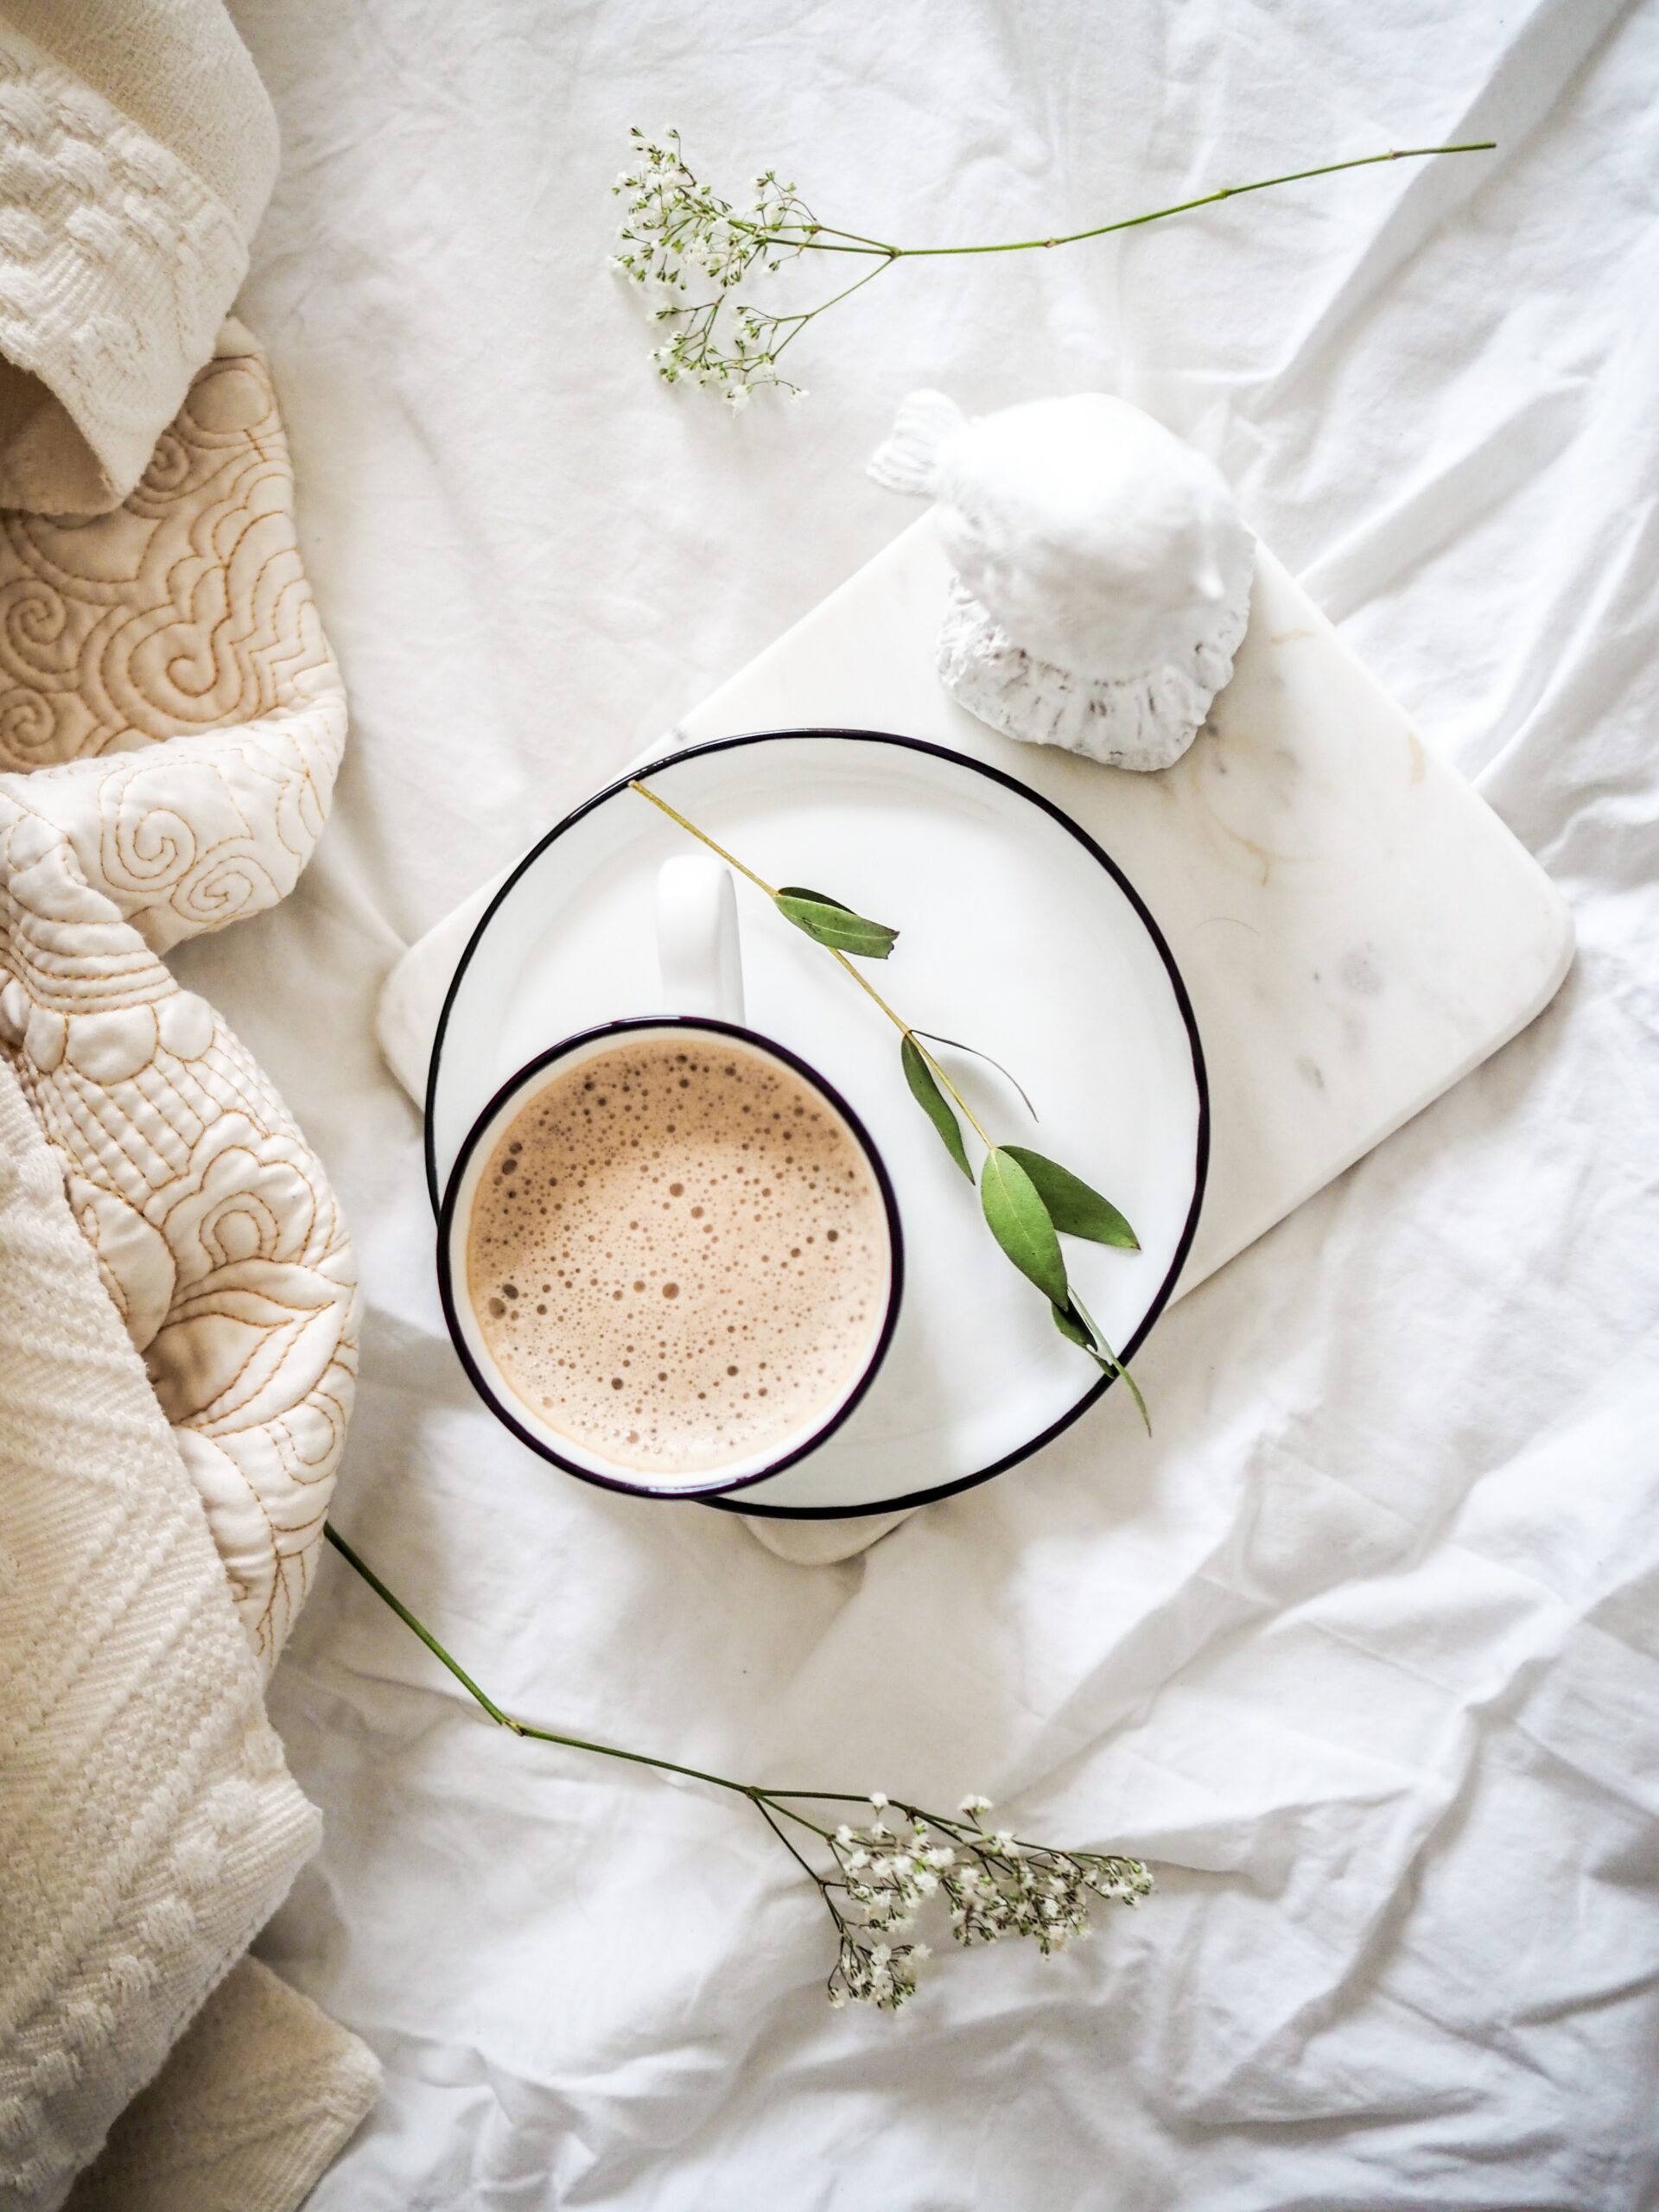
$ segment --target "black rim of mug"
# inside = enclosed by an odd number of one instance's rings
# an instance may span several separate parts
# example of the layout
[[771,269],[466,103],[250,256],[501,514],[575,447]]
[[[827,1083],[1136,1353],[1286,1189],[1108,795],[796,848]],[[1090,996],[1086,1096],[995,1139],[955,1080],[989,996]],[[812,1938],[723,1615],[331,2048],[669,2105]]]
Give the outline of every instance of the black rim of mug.
[[[667,1014],[620,1018],[563,1039],[527,1063],[503,1084],[474,1123],[455,1160],[440,1210],[437,1252],[440,1298],[451,1341],[474,1389],[505,1427],[538,1456],[584,1481],[626,1496],[709,1502],[770,1478],[803,1459],[837,1430],[862,1400],[885,1359],[897,1322],[904,1281],[904,1248],[897,1198],[886,1165],[862,1121],[830,1083],[787,1047],[744,1027],[711,1017]],[[883,1205],[891,1256],[886,1309],[874,1344],[855,1382],[809,1436],[753,1474],[719,1478],[707,1484],[663,1485],[600,1472],[561,1452],[516,1415],[478,1363],[464,1336],[455,1291],[456,1243],[466,1229],[456,1219],[469,1163],[510,1105],[532,1090],[550,1069],[585,1046],[642,1032],[673,1034],[688,1032],[728,1037],[761,1056],[785,1064],[818,1093],[849,1128],[870,1168]]]

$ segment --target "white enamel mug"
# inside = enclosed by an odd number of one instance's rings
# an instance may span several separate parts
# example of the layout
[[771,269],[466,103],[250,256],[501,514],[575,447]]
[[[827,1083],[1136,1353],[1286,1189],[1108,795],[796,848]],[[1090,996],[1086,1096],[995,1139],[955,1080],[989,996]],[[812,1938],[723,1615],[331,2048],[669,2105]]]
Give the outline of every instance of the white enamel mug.
[[[531,1449],[568,1472],[603,1486],[648,1497],[708,1497],[757,1484],[804,1459],[838,1430],[869,1389],[884,1359],[897,1323],[903,1286],[903,1247],[898,1206],[887,1166],[862,1122],[826,1079],[791,1050],[744,1026],[741,948],[732,877],[722,863],[700,855],[678,855],[663,865],[656,890],[658,946],[664,997],[675,1012],[621,1019],[557,1041],[516,1071],[486,1103],[461,1147],[445,1191],[438,1223],[438,1284],[449,1333],[469,1380],[495,1416]],[[882,1203],[884,1294],[844,1385],[832,1400],[779,1439],[725,1465],[675,1475],[620,1465],[567,1434],[517,1391],[493,1351],[468,1286],[467,1247],[477,1198],[500,1139],[538,1090],[626,1042],[690,1035],[718,1036],[725,1051],[743,1052],[790,1071],[810,1087],[865,1161]]]

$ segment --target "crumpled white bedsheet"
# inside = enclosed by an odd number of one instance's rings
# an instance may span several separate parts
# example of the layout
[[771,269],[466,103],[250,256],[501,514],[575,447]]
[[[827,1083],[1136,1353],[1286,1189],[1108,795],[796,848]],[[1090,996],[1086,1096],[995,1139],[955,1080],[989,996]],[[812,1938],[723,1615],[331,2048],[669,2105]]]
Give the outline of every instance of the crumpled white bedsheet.
[[[1596,0],[1465,5],[995,4],[534,7],[526,0],[246,0],[238,13],[282,114],[286,164],[242,310],[269,344],[296,453],[306,557],[353,696],[354,734],[321,855],[280,910],[181,959],[264,1061],[327,1160],[357,1234],[368,1302],[361,1395],[338,1505],[341,1526],[500,1700],[529,1715],[748,1776],[997,1796],[1031,1833],[1137,1847],[1161,1863],[1160,1895],[1074,1956],[947,1955],[899,2021],[825,2010],[826,1927],[768,1834],[721,1801],[495,1732],[338,1561],[325,1572],[276,1679],[273,1710],[328,1837],[265,1945],[284,1973],[372,2043],[388,2068],[381,2107],[314,2199],[316,2212],[602,2206],[637,2212],[1094,2208],[1627,2208],[1659,2202],[1659,1045],[1657,486],[1659,16]],[[1140,1363],[1158,1431],[1147,1444],[1117,1393],[1038,1465],[925,1514],[846,1567],[786,1567],[724,1516],[601,1496],[530,1463],[475,1407],[442,1335],[414,1113],[374,1055],[374,995],[401,945],[893,535],[902,519],[858,471],[904,391],[937,381],[976,406],[1104,384],[1147,404],[1222,460],[1258,528],[1575,900],[1580,957],[1560,999],[1520,1040],[1170,1314]],[[679,121],[693,158],[739,179],[774,160],[842,225],[933,242],[1033,233],[1386,143],[1494,135],[1497,156],[1364,171],[1056,254],[897,268],[801,340],[810,405],[731,418],[649,378],[645,327],[601,271],[627,124]]]

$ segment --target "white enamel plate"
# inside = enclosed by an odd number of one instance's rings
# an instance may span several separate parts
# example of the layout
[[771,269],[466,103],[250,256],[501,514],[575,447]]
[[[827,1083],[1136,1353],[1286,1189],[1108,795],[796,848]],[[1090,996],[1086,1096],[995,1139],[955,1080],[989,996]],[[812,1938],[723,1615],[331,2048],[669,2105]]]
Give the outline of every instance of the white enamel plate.
[[[1066,1238],[1066,1263],[1091,1314],[1122,1355],[1131,1359],[1172,1293],[1198,1223],[1209,1143],[1203,1055],[1185,990],[1156,924],[1108,855],[1050,802],[1001,772],[932,744],[869,732],[803,731],[728,739],[671,754],[639,774],[768,882],[808,884],[900,931],[892,958],[864,971],[912,1026],[972,1044],[1016,1075],[1037,1112],[982,1061],[940,1050],[954,1078],[994,1136],[1048,1154],[1104,1192],[1134,1224],[1141,1248],[1132,1255]],[[877,1381],[848,1423],[807,1459],[716,1504],[750,1514],[824,1518],[917,1504],[1001,1472],[1058,1433],[1108,1387],[1090,1361],[1055,1331],[1045,1301],[995,1249],[971,1191],[905,1086],[896,1033],[829,957],[739,882],[747,1024],[817,1067],[866,1122],[897,1188],[907,1269],[897,1332]],[[622,1016],[664,1013],[654,925],[660,867],[692,841],[624,782],[599,795],[548,834],[515,869],[479,925],[454,976],[434,1046],[428,1090],[427,1165],[435,1204],[471,1125],[508,1077],[562,1037]]]

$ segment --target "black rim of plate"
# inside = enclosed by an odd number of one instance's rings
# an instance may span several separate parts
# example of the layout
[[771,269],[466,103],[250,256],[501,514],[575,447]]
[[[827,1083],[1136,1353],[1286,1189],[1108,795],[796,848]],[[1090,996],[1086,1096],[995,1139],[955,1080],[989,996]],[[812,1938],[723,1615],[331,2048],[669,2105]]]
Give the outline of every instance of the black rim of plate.
[[[631,770],[577,806],[525,853],[498,890],[472,932],[446,993],[433,1043],[425,1097],[424,1150],[429,1191],[435,1214],[442,1212],[433,1135],[433,1115],[448,1020],[468,969],[498,911],[526,872],[566,833],[640,779],[652,777],[690,760],[754,746],[808,739],[882,746],[936,758],[998,785],[1042,811],[1067,832],[1114,881],[1137,916],[1164,965],[1188,1038],[1198,1105],[1192,1198],[1168,1268],[1135,1332],[1117,1354],[1125,1365],[1135,1357],[1169,1302],[1196,1234],[1206,1185],[1209,1161],[1211,1109],[1205,1060],[1188,991],[1166,938],[1139,893],[1112,857],[1058,804],[1004,771],[931,741],[874,730],[805,727],[747,733],[687,746]],[[685,1494],[689,1502],[758,1517],[801,1521],[835,1521],[902,1511],[959,1494],[1007,1471],[1039,1452],[1069,1428],[1103,1396],[1116,1378],[1103,1373],[1068,1410],[1028,1441],[982,1469],[944,1483],[855,1505],[787,1506],[752,1500],[747,1491],[715,1495]]]
[[[575,1033],[542,1052],[505,1081],[476,1118],[456,1156],[438,1216],[437,1265],[441,1300],[452,1343],[476,1392],[505,1427],[537,1455],[582,1480],[624,1495],[710,1502],[771,1478],[801,1460],[842,1426],[866,1395],[885,1360],[896,1325],[904,1283],[904,1246],[896,1195],[882,1157],[864,1123],[836,1089],[786,1046],[746,1027],[712,1017],[666,1014],[625,1017]],[[733,1479],[716,1477],[706,1484],[660,1485],[613,1478],[567,1457],[524,1425],[480,1368],[463,1337],[455,1300],[452,1249],[456,1205],[467,1166],[503,1109],[514,1098],[529,1091],[549,1069],[587,1045],[639,1032],[687,1031],[733,1038],[752,1051],[782,1062],[810,1085],[846,1122],[868,1163],[883,1205],[889,1235],[891,1262],[887,1302],[877,1338],[853,1388],[804,1441],[755,1473]]]

